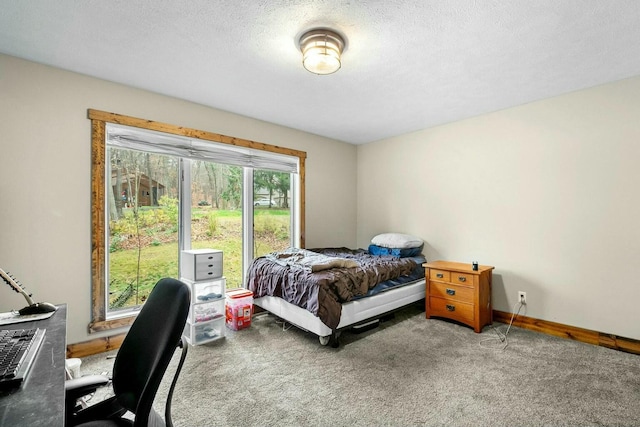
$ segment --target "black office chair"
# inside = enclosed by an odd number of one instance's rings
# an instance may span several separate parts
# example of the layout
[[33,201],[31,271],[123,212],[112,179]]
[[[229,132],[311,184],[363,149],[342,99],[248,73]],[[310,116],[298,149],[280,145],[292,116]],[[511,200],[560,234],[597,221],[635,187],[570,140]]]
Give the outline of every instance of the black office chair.
[[[187,353],[187,344],[182,335],[190,305],[190,291],[187,285],[176,279],[164,278],[156,284],[131,327],[118,352],[113,366],[112,379],[114,396],[96,404],[73,413],[76,400],[90,393],[108,382],[108,377],[93,375],[66,381],[67,416],[67,426],[75,425],[90,426],[172,426],[171,413],[171,401],[175,385]],[[172,381],[166,403],[164,419],[152,409],[152,404],[162,379],[177,346],[182,347],[182,354]],[[127,411],[134,413],[134,422],[122,417]]]

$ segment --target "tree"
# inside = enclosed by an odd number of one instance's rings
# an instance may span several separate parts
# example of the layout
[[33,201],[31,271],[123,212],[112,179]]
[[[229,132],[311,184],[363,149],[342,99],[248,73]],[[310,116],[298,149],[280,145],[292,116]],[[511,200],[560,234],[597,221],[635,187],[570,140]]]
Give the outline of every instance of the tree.
[[229,166],[224,176],[228,184],[221,194],[221,198],[226,201],[235,208],[239,207],[241,205],[242,183],[242,167]]
[[281,205],[282,208],[289,208],[288,201],[288,193],[290,189],[290,174],[285,172],[281,172],[276,174],[276,189],[282,194],[283,198]]
[[219,202],[218,175],[217,172],[218,169],[217,164],[210,162],[205,162],[205,168],[209,182],[209,186],[211,190],[211,205],[216,207],[216,209],[220,209]]
[[109,185],[109,199],[111,207],[110,212],[110,219],[115,221],[123,217],[123,205],[124,203],[121,196],[123,191],[122,186],[122,172],[121,167],[122,165],[118,155],[119,150],[110,149],[111,169],[116,174],[115,189],[115,193],[112,185]]
[[154,175],[151,163],[151,153],[145,153],[145,158],[146,172],[148,181],[149,195],[149,206],[158,206],[157,181],[155,186],[153,176]]
[[[256,170],[254,173],[254,197],[257,189],[264,189],[268,190],[269,194],[269,202],[271,202],[273,198],[273,193],[276,188],[278,179],[277,178],[278,172],[269,171],[263,170]],[[271,203],[269,203],[269,208],[271,208]]]

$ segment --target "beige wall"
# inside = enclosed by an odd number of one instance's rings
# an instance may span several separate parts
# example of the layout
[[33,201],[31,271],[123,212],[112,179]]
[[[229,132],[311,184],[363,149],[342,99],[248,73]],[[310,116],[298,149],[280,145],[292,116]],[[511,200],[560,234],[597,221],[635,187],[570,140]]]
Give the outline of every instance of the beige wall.
[[640,81],[638,77],[362,146],[358,147],[358,246],[366,246],[372,236],[379,232],[396,231],[418,235],[426,241],[425,254],[429,260],[443,259],[494,265],[493,301],[495,309],[512,312],[519,290],[527,292],[527,315],[533,317],[636,339],[640,339],[637,303],[640,299],[640,282],[636,268],[640,259],[640,125]]
[[[0,140],[2,162],[0,170],[0,267],[13,273],[34,295],[37,300],[68,304],[67,343],[80,342],[100,335],[87,335],[87,328],[90,318],[90,131],[87,109],[91,108],[264,142],[307,152],[306,172],[306,241],[308,247],[340,245],[353,247],[356,240],[356,147],[351,145],[172,98],[0,55]],[[21,307],[25,304],[24,298],[3,285],[0,289],[0,312]]]
[[[357,147],[191,103],[0,55],[0,197],[0,267],[13,272],[39,300],[68,304],[68,343],[94,338],[86,333],[90,315],[90,127],[85,111],[93,108],[280,145],[307,152],[307,246],[367,246],[372,235],[390,230],[416,234],[427,240],[425,252],[429,260],[447,259],[495,265],[493,308],[511,312],[519,289],[528,292],[528,316],[640,339],[636,302],[640,297],[634,266],[640,254],[640,200],[636,194],[640,179],[640,126],[640,78],[631,79],[407,135]],[[23,297],[0,287],[0,312],[24,306]]]

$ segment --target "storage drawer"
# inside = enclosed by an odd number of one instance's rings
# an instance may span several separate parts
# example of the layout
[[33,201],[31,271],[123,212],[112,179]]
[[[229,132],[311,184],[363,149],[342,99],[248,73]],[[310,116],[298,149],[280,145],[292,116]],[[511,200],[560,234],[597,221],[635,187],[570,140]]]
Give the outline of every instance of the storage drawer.
[[451,272],[451,282],[453,283],[465,285],[469,286],[473,286],[474,282],[474,275],[472,274],[468,274],[456,272]]
[[445,270],[442,270],[430,269],[429,278],[431,280],[441,281],[448,282],[450,281],[450,272]]
[[218,262],[206,260],[196,266],[194,276],[197,281],[203,280],[207,280],[215,278],[218,278],[222,276],[222,257],[220,257],[220,261]]
[[189,319],[192,324],[195,324],[205,322],[224,317],[225,313],[225,299],[219,299],[215,301],[202,303],[196,303],[192,305],[190,318]]
[[429,297],[429,305],[431,310],[429,314],[431,316],[439,316],[461,321],[468,324],[474,322],[474,306],[471,304],[454,300],[435,297]]
[[199,250],[189,250],[181,252],[181,264],[182,276],[190,280],[197,281],[213,279],[222,277],[223,273],[223,252],[220,250],[204,249]]
[[220,319],[208,322],[197,324],[191,324],[188,320],[186,324],[183,335],[191,345],[197,345],[216,340],[224,337],[224,329],[225,322],[224,318],[220,318]]
[[192,304],[212,301],[225,298],[226,284],[226,280],[223,276],[222,278],[207,281],[199,282],[183,278],[180,279],[188,284],[192,290]]
[[470,287],[461,286],[430,281],[428,286],[430,286],[429,295],[468,303],[473,304],[474,300],[474,289]]

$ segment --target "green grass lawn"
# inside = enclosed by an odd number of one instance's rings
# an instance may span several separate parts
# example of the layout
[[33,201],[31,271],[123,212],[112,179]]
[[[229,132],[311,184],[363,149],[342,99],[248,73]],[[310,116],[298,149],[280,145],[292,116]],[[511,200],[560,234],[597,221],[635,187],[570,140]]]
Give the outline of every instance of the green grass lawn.
[[[109,256],[109,300],[111,309],[131,307],[142,303],[158,280],[164,277],[172,277],[179,278],[177,231],[167,221],[166,217],[151,210],[140,213],[139,223],[145,223],[145,228],[139,232],[145,238],[130,235],[135,227],[114,225],[112,230],[127,230],[127,234],[112,234],[112,241],[119,245],[112,244]],[[223,271],[226,278],[228,288],[242,287],[242,215],[240,211],[226,211],[203,207],[193,210],[192,221],[192,249],[209,248],[223,250]],[[254,254],[257,256],[288,247],[290,239],[290,211],[283,209],[256,209],[254,215]],[[156,219],[160,218],[159,222],[152,221],[151,216]]]

